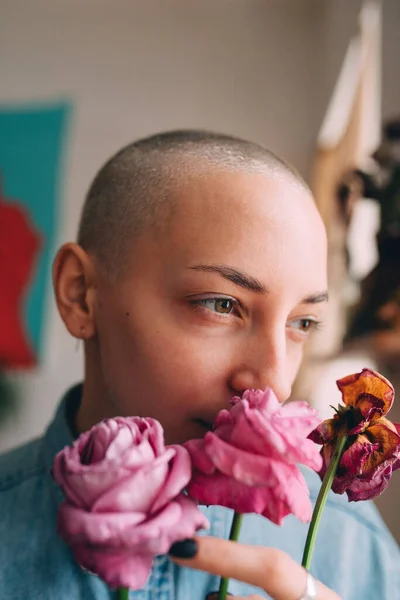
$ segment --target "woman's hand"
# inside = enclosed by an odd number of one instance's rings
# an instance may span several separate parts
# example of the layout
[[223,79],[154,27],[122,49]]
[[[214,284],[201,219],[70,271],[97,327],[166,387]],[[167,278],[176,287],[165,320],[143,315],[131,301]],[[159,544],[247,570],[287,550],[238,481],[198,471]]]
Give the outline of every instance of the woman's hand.
[[[258,546],[251,546],[212,537],[198,537],[193,540],[186,540],[173,545],[169,554],[173,561],[182,566],[204,571],[223,577],[236,579],[265,590],[275,600],[300,600],[305,595],[307,574],[302,567],[285,553],[277,549]],[[341,600],[339,596],[320,582],[316,582],[317,591],[316,600]],[[263,600],[261,596],[253,595],[246,600]]]

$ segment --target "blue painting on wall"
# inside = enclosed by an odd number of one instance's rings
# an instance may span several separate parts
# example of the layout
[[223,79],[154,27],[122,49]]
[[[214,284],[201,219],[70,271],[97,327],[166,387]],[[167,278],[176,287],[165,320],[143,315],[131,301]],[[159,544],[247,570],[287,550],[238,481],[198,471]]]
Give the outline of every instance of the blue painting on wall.
[[70,104],[65,101],[44,105],[0,106],[0,174],[1,188],[0,193],[4,202],[22,207],[40,240],[40,247],[23,307],[23,319],[27,338],[35,354],[39,360],[43,349],[43,334],[46,323],[46,301],[51,283],[51,267],[55,242],[58,229],[63,191],[63,181],[67,132],[71,114]]

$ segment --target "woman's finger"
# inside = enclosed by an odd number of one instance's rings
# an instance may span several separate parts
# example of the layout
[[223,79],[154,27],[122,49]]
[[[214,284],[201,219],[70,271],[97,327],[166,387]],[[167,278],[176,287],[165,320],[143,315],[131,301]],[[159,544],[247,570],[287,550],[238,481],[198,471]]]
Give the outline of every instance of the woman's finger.
[[[198,537],[193,540],[178,543],[173,546],[170,551],[171,558],[180,565],[228,578],[234,578],[265,590],[274,600],[297,600],[304,595],[306,586],[306,571],[285,553],[277,549],[246,545],[212,537]],[[317,600],[340,600],[338,595],[319,582],[317,582]]]

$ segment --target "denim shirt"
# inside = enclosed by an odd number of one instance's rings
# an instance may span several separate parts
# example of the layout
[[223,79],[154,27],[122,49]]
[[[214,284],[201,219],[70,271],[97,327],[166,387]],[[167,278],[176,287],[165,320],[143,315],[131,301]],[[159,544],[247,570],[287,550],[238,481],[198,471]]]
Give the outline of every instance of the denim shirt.
[[[53,421],[43,437],[0,457],[0,598],[15,600],[108,600],[116,596],[99,578],[82,570],[75,562],[69,548],[56,534],[56,518],[58,505],[62,499],[62,493],[51,478],[50,471],[55,454],[73,440],[67,421],[67,413],[80,396],[80,388],[74,388],[64,398]],[[371,502],[348,503],[346,498],[332,494],[329,498],[321,521],[311,570],[315,577],[336,591],[345,600],[400,600],[400,552]],[[140,591],[130,591],[131,600],[203,600],[209,592],[218,588],[218,577],[174,565],[167,556],[156,557],[148,583]],[[240,538],[241,542],[281,548],[300,563],[308,526],[288,516],[282,528],[257,515],[245,515]],[[202,508],[211,525],[208,535],[228,538],[233,512],[221,507]],[[267,598],[267,593],[231,579],[229,590],[232,594],[243,596],[255,593]],[[303,470],[314,502],[320,486],[320,479],[312,471]]]

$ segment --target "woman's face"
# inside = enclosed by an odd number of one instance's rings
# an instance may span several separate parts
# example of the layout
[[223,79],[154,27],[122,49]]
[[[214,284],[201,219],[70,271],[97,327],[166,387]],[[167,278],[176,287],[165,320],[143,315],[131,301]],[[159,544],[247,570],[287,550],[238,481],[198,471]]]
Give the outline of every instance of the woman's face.
[[96,350],[89,359],[87,378],[91,379],[92,404],[98,403],[108,415],[97,415],[95,420],[112,414],[148,416],[157,418],[164,426],[167,443],[179,443],[189,438],[202,436],[211,425],[218,411],[229,406],[230,399],[247,389],[271,387],[282,402],[288,398],[303,355],[304,345],[319,323],[327,300],[326,245],[325,230],[312,199],[305,189],[282,176],[273,178],[261,174],[235,173],[215,170],[206,177],[195,179],[177,194],[171,218],[155,229],[143,233],[132,245],[132,260],[121,280],[116,283],[103,276],[98,277],[95,300]]

